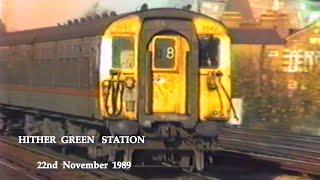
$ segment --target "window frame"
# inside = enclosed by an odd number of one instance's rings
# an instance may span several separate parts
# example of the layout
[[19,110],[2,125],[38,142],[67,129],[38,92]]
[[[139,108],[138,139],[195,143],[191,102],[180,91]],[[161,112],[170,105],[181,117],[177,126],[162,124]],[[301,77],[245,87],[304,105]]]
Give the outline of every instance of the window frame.
[[[116,70],[126,71],[130,71],[134,69],[136,69],[137,64],[136,59],[137,52],[136,51],[136,38],[132,35],[126,35],[120,34],[122,35],[117,34],[113,34],[115,35],[112,35],[111,42],[111,69]],[[114,67],[113,64],[113,42],[114,38],[120,38],[118,37],[123,38],[130,38],[133,42],[133,66],[128,68],[122,68]]]
[[[198,36],[199,46],[199,55],[198,59],[199,63],[199,69],[208,70],[210,70],[219,69],[221,64],[221,38],[218,36],[214,36],[214,34],[201,34]],[[204,37],[212,37],[210,38],[215,39],[219,41],[217,48],[217,65],[213,67],[205,67],[201,66],[201,62],[202,62],[200,58],[200,53],[201,55],[200,49],[201,51],[200,46],[200,42],[201,38],[203,38]]]
[[[174,35],[170,36],[170,35],[161,35],[154,37],[152,41],[151,47],[152,59],[152,69],[158,71],[174,72],[178,71],[178,61],[177,57],[179,53],[178,52],[178,45],[179,41],[178,40],[178,36]],[[174,62],[175,60],[174,67],[170,68],[159,68],[155,67],[155,63],[156,49],[155,44],[157,39],[173,39],[175,42],[175,55]]]

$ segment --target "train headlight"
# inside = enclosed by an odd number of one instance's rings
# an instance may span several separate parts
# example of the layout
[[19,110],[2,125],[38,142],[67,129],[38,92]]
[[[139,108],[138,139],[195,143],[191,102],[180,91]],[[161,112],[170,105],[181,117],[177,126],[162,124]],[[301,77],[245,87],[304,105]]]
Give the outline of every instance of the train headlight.
[[209,90],[213,91],[217,89],[216,79],[215,74],[216,73],[213,72],[209,73],[209,74],[207,78],[207,86]]
[[125,80],[125,87],[129,89],[133,89],[135,86],[135,81],[133,77],[126,77]]
[[215,78],[209,77],[207,79],[207,86],[209,90],[213,91],[217,89],[217,84],[216,86]]
[[104,85],[102,86],[106,88],[109,87],[110,83],[108,80],[104,80],[106,81],[103,81],[102,85]]

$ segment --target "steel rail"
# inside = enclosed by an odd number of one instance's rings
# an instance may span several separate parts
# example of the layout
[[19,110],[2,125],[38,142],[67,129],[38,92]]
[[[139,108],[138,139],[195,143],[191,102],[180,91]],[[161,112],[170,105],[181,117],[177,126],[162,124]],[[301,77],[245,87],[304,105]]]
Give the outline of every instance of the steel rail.
[[255,150],[262,150],[267,149],[277,154],[281,154],[284,156],[300,158],[302,158],[306,161],[313,162],[320,162],[320,152],[301,148],[298,148],[294,147],[294,143],[292,146],[285,145],[285,146],[280,144],[274,143],[248,140],[245,141],[241,139],[233,139],[221,138],[220,142],[224,145],[236,145],[239,147],[247,146],[248,147],[252,147],[254,151]]
[[[34,154],[45,157],[55,160],[65,161],[84,162],[82,163],[90,162],[86,159],[74,156],[70,156],[50,150],[50,149],[37,146],[33,145],[29,145],[21,144],[17,143],[17,139],[13,137],[0,137],[0,143],[3,143],[12,146],[16,147],[23,150],[28,151]],[[137,177],[120,171],[102,170],[78,170],[92,175],[98,178],[114,179],[125,180],[139,180],[141,179]],[[47,177],[52,175],[58,177],[58,175],[52,171],[51,172],[47,170],[41,170],[36,172],[42,175]],[[29,165],[28,168],[29,169],[36,171],[36,169],[35,164],[32,164],[32,166]],[[10,157],[10,161],[16,161],[14,157]],[[9,157],[11,155],[2,155],[5,157]],[[22,166],[26,165],[23,161]],[[73,173],[73,171],[65,171],[68,172]],[[60,179],[62,178],[58,178],[56,179]]]
[[225,149],[221,149],[221,151],[226,152],[233,153],[237,155],[238,154],[250,156],[251,158],[259,160],[263,160],[271,162],[279,163],[282,169],[290,170],[314,175],[320,175],[320,170],[319,172],[320,164],[312,163],[299,160],[297,160],[281,157],[266,155],[262,154],[258,154],[250,152],[246,152],[237,150]]
[[256,129],[246,128],[234,128],[226,127],[228,128],[223,128],[223,132],[236,132],[241,133],[239,132],[252,133],[257,133],[255,134],[264,133],[272,133],[272,134],[285,137],[300,138],[314,140],[320,140],[320,136],[304,134],[297,134],[282,132],[275,130]]
[[[15,170],[21,173],[26,175],[28,177],[33,177],[33,179],[43,179],[41,178],[49,179],[53,179],[53,178],[58,180],[63,179],[59,174],[55,173],[55,171],[42,170],[36,169],[36,164],[29,162],[21,158],[17,158],[17,154],[16,156],[15,152],[1,152],[0,155],[0,160],[2,164],[6,163],[7,165],[11,165],[12,169],[14,167]],[[10,144],[6,143],[4,144],[11,146]],[[4,143],[4,142],[0,140],[0,143]]]
[[258,158],[279,163],[283,169],[285,169],[315,175],[320,175],[320,137],[316,136],[302,135],[281,132],[273,130],[269,131],[260,129],[238,128],[224,128],[219,139],[219,146],[222,151],[235,152],[252,156]]

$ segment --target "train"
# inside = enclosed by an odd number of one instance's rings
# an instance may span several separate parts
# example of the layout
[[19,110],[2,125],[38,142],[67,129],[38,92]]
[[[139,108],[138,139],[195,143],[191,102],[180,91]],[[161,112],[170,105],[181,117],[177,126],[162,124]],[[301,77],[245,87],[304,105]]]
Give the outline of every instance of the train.
[[119,158],[124,161],[134,161],[140,151],[152,151],[152,157],[183,167],[191,166],[201,171],[205,164],[205,152],[215,150],[219,130],[229,119],[232,111],[230,61],[230,38],[227,27],[219,21],[198,13],[183,9],[159,8],[161,9],[142,9],[135,12],[117,15],[113,13],[72,20],[58,26],[15,32],[8,32],[0,37],[0,129],[2,133],[21,128],[26,136],[49,135],[59,137],[70,135],[89,135],[99,138],[104,135],[121,136],[143,135],[148,143],[136,145],[110,145],[102,144],[80,145],[87,149],[88,157],[95,159],[101,156],[108,160]]

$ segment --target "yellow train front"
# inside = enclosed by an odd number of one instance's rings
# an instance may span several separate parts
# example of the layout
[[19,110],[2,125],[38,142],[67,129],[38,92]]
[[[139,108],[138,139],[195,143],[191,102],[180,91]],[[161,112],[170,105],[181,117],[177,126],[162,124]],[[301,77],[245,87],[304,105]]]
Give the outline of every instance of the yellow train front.
[[[166,10],[153,10],[130,15],[116,21],[107,29],[102,39],[100,69],[100,109],[103,117],[110,120],[110,131],[119,135],[135,135],[139,133],[148,137],[161,138],[167,147],[186,147],[187,141],[201,149],[212,148],[210,143],[206,142],[199,137],[216,137],[220,126],[229,119],[231,109],[230,90],[230,39],[226,28],[222,23],[205,16],[186,11],[168,9]],[[161,146],[149,142],[154,149]]]
[[152,10],[127,16],[116,21],[109,26],[102,38],[100,60],[100,109],[102,117],[110,120],[111,129],[115,134],[128,135],[135,135],[140,130],[157,128],[161,130],[159,135],[168,136],[175,135],[178,127],[186,129],[195,129],[196,133],[202,136],[213,137],[217,135],[216,129],[218,122],[228,121],[231,108],[229,99],[230,95],[230,40],[225,26],[216,20],[201,15],[186,11],[166,9],[168,10]]

